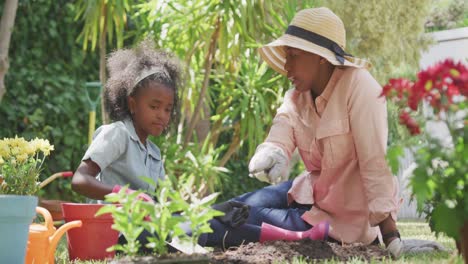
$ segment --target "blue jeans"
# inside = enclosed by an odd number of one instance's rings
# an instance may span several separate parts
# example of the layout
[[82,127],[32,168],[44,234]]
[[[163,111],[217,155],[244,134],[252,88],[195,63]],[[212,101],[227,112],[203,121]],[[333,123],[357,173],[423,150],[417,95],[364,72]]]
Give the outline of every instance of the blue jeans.
[[[198,241],[200,245],[205,246],[227,248],[251,242],[259,242],[261,231],[261,226],[263,222],[292,231],[304,231],[313,227],[301,218],[302,214],[310,209],[312,205],[303,205],[295,203],[288,205],[287,200],[287,193],[292,185],[292,181],[287,181],[276,185],[267,187],[233,198],[232,200],[243,202],[251,206],[249,217],[245,225],[235,228],[228,226],[215,219],[210,220],[210,226],[214,231],[211,233],[206,233],[201,235]],[[147,231],[139,238],[144,246],[146,241]],[[189,225],[184,225],[187,234],[191,236]],[[121,244],[125,241],[119,241]]]
[[259,190],[244,194],[232,199],[250,205],[251,209],[247,223],[261,226],[263,222],[277,226],[286,229],[294,231],[304,231],[310,229],[312,226],[300,218],[305,212],[311,209],[311,205],[304,205],[293,202],[294,203],[288,205],[287,198],[287,194],[292,185],[292,180],[290,180],[276,185],[268,186]]
[[304,231],[313,227],[301,218],[302,214],[310,209],[312,205],[303,205],[295,203],[288,205],[287,200],[287,193],[292,185],[292,180],[272,186],[270,186],[233,198],[233,200],[245,203],[251,206],[248,220],[245,224],[237,228],[231,228],[221,223],[214,218],[210,224],[214,232],[206,234],[206,246],[221,247],[237,246],[242,243],[255,242],[259,241],[261,230],[261,226],[263,222],[292,231]]

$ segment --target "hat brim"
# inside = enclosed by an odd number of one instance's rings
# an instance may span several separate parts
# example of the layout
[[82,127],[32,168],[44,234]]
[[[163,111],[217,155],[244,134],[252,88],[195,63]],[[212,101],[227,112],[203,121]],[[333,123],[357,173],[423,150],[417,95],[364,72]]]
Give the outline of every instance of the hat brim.
[[264,46],[259,48],[259,52],[262,58],[269,66],[282,75],[287,75],[284,65],[286,61],[286,53],[284,49],[285,46],[296,48],[318,55],[324,58],[332,64],[338,66],[343,66],[361,68],[370,68],[370,63],[366,60],[354,57],[346,56],[343,64],[337,60],[334,53],[325,48],[303,39],[287,34],[285,34],[276,40]]

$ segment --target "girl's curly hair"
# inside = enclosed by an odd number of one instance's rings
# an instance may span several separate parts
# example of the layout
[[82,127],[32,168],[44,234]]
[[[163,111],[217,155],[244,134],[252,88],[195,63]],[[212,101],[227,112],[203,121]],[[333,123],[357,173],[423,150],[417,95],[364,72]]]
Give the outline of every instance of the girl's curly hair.
[[[178,88],[183,82],[182,69],[180,61],[171,53],[154,49],[154,44],[147,40],[142,42],[135,49],[121,49],[111,53],[107,60],[108,71],[110,75],[105,87],[104,94],[105,105],[110,117],[113,121],[119,121],[131,116],[127,101],[127,97],[134,94],[140,89],[147,86],[150,82],[155,82],[174,89],[174,99],[173,110],[171,114],[171,124],[177,124],[179,115],[179,107]],[[160,70],[140,80],[142,72],[159,68]]]

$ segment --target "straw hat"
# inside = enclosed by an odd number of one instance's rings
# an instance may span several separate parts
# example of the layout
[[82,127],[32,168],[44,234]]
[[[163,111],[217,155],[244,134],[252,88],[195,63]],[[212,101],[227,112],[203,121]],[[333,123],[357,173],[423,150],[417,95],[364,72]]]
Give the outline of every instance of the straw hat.
[[344,51],[346,44],[346,34],[344,25],[340,18],[327,8],[321,7],[302,10],[297,13],[286,30],[285,34],[276,40],[260,48],[259,52],[264,61],[268,63],[273,69],[283,75],[287,74],[284,68],[286,54],[283,46],[294,47],[308,52],[316,54],[326,59],[332,64],[338,66],[347,66],[361,68],[370,68],[370,63],[366,60],[354,57]]

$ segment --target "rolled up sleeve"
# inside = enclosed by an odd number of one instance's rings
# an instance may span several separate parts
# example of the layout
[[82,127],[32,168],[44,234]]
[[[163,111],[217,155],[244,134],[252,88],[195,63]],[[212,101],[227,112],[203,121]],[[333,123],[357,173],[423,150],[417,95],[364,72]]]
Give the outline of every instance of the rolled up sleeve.
[[363,70],[356,78],[355,89],[351,91],[349,103],[350,123],[352,134],[355,142],[355,146],[358,159],[359,168],[365,190],[369,208],[369,221],[372,226],[376,226],[390,215],[396,220],[397,202],[397,184],[388,166],[385,158],[388,132],[386,103],[385,98],[379,96],[381,91],[381,87],[372,77],[368,72]]

